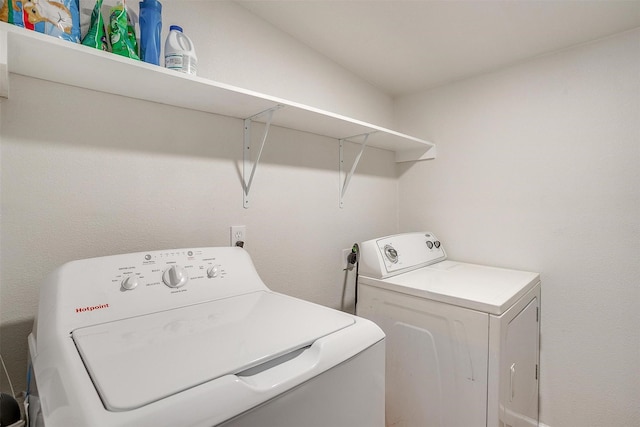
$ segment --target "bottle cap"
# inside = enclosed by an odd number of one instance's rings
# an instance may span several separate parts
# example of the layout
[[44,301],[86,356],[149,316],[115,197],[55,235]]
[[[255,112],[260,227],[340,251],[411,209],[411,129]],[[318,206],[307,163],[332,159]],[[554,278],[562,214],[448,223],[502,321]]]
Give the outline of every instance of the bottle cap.
[[183,32],[183,31],[182,27],[181,27],[177,25],[171,25],[170,27],[170,31],[177,30],[175,31]]

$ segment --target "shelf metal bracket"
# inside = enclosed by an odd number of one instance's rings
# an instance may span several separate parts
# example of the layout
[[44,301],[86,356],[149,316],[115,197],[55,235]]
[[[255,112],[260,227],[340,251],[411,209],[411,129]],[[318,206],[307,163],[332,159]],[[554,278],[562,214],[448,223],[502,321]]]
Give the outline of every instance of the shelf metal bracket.
[[[366,148],[368,139],[371,134],[376,132],[372,132],[338,140],[339,142],[339,180],[340,184],[339,193],[339,207],[344,208],[344,202],[343,200],[349,185],[351,179],[359,163],[365,148]],[[362,145],[359,152],[355,159],[350,171],[346,175],[343,181],[344,171],[344,158],[343,151],[345,142],[350,142]],[[363,138],[362,142],[351,141],[355,138]]]
[[[268,134],[272,120],[274,111],[284,107],[282,105],[278,105],[276,106],[254,115],[244,120],[243,155],[243,206],[245,209],[249,207],[249,194],[256,170],[259,163]],[[258,153],[258,154],[252,166],[251,163],[251,126],[253,121],[266,115],[266,119],[264,132]]]

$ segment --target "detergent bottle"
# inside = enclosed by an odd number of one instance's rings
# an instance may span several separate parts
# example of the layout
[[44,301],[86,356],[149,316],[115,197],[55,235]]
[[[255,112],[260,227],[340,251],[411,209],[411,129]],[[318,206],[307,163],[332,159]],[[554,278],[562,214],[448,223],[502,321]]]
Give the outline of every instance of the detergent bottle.
[[195,75],[197,70],[197,58],[192,41],[184,34],[182,28],[176,25],[171,25],[169,34],[165,43],[165,67],[171,69],[185,73]]
[[140,27],[140,48],[141,60],[150,64],[160,65],[160,54],[161,38],[162,22],[161,18],[162,6],[160,2],[156,0],[144,0],[139,3],[140,9],[139,19]]

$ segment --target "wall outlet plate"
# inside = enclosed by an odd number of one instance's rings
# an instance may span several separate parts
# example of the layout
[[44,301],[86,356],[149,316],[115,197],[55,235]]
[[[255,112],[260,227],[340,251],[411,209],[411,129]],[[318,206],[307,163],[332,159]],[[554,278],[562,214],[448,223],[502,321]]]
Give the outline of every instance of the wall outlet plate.
[[230,229],[230,246],[236,246],[237,241],[243,241],[246,245],[246,226],[244,225],[239,225],[235,226],[231,226]]

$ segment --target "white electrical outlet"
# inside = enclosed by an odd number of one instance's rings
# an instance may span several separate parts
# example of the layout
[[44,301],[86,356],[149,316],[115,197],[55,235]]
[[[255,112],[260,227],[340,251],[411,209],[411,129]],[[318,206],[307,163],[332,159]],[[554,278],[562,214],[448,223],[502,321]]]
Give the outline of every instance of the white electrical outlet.
[[230,246],[236,246],[236,243],[239,241],[246,243],[246,226],[242,225],[238,226],[231,226],[230,229]]

